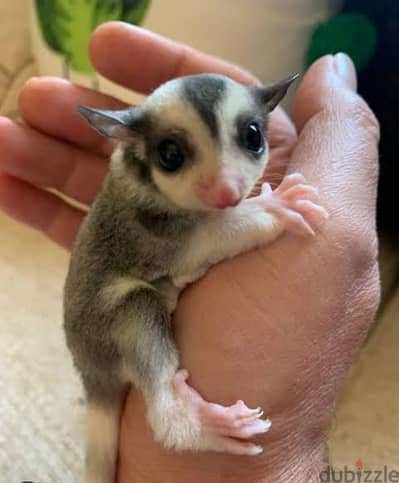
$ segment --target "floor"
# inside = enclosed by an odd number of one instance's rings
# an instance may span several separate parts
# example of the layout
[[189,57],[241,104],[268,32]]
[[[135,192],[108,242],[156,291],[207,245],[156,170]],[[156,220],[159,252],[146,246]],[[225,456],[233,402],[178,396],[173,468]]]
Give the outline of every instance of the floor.
[[[61,303],[62,285],[68,262],[67,254],[47,241],[39,234],[0,215],[0,364],[0,483],[16,483],[26,480],[43,483],[76,483],[82,464],[81,446],[81,431],[83,404],[80,388],[65,347],[61,324]],[[388,281],[385,286],[385,303],[380,320],[373,330],[341,397],[330,442],[332,461],[337,468],[346,465],[353,467],[360,460],[367,467],[379,469],[385,465],[399,471],[399,290],[395,293]],[[398,273],[398,259],[394,252],[384,249],[382,268],[384,279],[393,282]]]

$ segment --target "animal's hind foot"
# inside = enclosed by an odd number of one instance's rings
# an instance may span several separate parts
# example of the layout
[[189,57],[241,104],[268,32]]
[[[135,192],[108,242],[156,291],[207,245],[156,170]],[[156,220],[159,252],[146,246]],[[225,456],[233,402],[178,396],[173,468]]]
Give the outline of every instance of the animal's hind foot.
[[[176,418],[174,431],[178,428],[180,419],[182,420],[182,433],[186,432],[187,439],[186,444],[181,444],[185,438],[181,434],[180,448],[176,445],[176,449],[187,449],[205,451],[209,450],[240,455],[256,455],[262,452],[262,447],[250,441],[253,437],[267,432],[271,426],[271,421],[267,419],[262,419],[263,413],[260,408],[251,409],[241,400],[237,401],[234,405],[227,407],[218,404],[205,401],[196,390],[187,384],[188,374],[187,370],[179,370],[173,378],[172,385],[178,405],[181,409],[181,414]],[[187,420],[193,424],[187,432]],[[190,435],[193,439],[189,441]]]

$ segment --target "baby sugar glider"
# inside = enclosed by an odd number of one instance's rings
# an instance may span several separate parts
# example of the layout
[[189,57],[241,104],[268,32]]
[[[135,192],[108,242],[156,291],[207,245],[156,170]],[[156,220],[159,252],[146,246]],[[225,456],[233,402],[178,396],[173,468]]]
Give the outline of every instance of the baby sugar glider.
[[156,441],[171,450],[216,451],[240,455],[258,455],[263,449],[250,441],[252,437],[267,431],[271,424],[258,409],[250,409],[241,400],[227,408],[206,401],[187,384],[188,372],[179,368],[179,357],[171,325],[171,316],[182,288],[200,277],[215,263],[271,241],[285,231],[308,234],[327,214],[314,200],[315,191],[299,173],[287,176],[275,191],[265,183],[259,196],[246,199],[265,169],[268,160],[267,125],[268,115],[284,96],[296,76],[262,87],[245,87],[223,76],[210,73],[173,79],[155,90],[141,106],[117,111],[80,107],[79,111],[95,129],[116,142],[116,148],[111,158],[109,171],[102,188],[82,226],[73,251],[64,293],[64,311],[66,338],[76,366],[81,375],[87,399],[86,483],[113,483],[117,453],[119,417],[124,396],[130,385],[143,392],[147,408],[147,417]]

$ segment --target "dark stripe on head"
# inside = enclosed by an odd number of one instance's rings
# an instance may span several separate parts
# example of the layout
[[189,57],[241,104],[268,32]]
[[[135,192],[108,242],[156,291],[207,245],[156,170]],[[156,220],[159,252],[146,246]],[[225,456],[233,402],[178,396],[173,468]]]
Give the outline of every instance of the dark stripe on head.
[[214,138],[218,138],[219,135],[216,114],[216,110],[218,105],[224,97],[226,89],[225,83],[222,79],[209,75],[200,75],[188,77],[183,81],[183,90],[185,98],[189,101],[199,114],[204,122],[208,127],[211,134]]

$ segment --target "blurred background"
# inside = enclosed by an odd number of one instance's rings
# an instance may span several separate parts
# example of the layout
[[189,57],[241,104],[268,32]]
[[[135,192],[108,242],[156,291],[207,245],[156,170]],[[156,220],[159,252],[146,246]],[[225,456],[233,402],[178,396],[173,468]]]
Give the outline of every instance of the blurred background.
[[[58,75],[111,94],[130,102],[137,102],[138,95],[121,88],[94,73],[87,55],[87,42],[92,30],[103,21],[119,19],[140,25],[246,67],[266,83],[296,72],[303,72],[312,61],[324,54],[345,51],[354,59],[359,73],[359,87],[382,123],[381,166],[378,212],[381,247],[380,262],[383,285],[383,296],[379,317],[342,393],[330,439],[332,463],[339,469],[345,465],[354,468],[359,459],[366,467],[399,469],[399,377],[397,348],[399,344],[399,218],[396,212],[398,186],[396,110],[399,106],[399,3],[395,0],[250,0],[202,0],[19,0],[15,2],[0,0],[0,114],[17,119],[17,94],[26,80],[33,75]],[[43,483],[78,481],[82,466],[82,445],[81,436],[83,405],[82,392],[65,346],[61,325],[61,297],[69,255],[36,232],[0,215],[0,483],[28,480]],[[292,98],[288,98],[286,105],[288,110]]]

